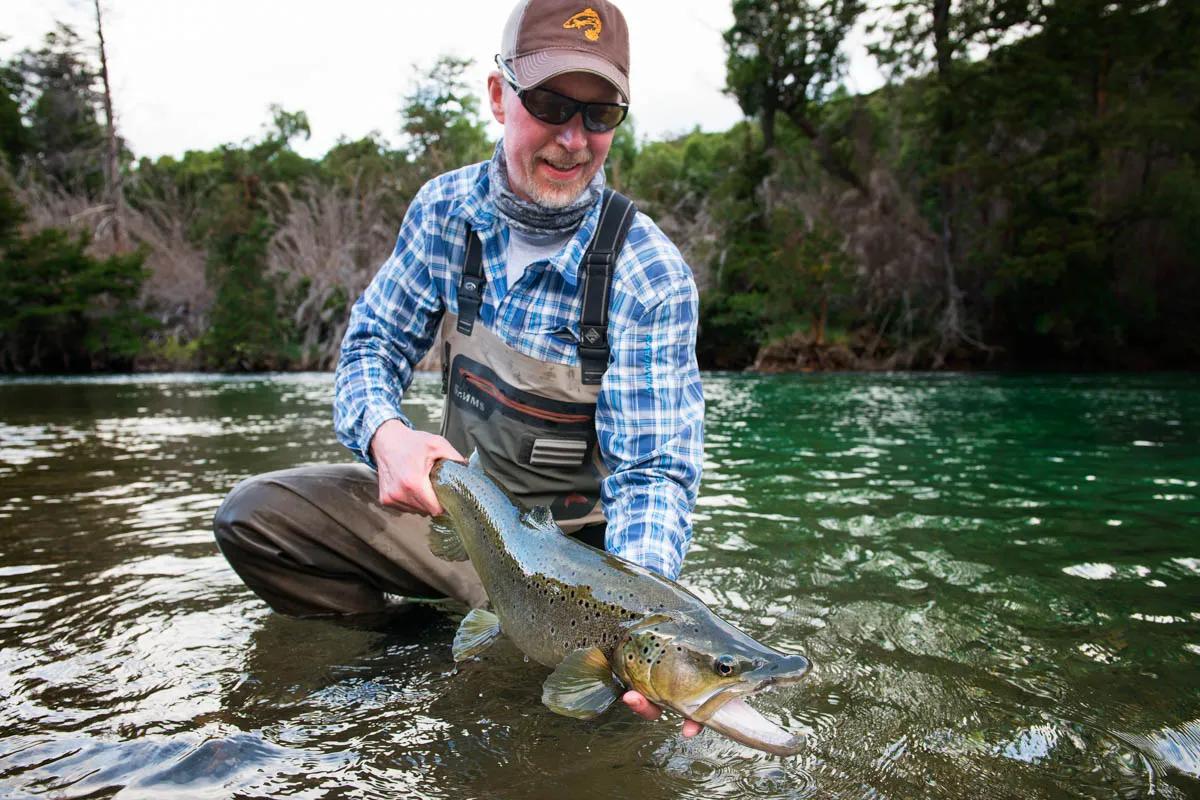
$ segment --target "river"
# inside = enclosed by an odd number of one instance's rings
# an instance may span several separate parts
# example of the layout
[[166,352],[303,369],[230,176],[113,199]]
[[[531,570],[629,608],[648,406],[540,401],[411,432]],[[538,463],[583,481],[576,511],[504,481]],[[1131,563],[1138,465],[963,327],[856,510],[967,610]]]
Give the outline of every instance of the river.
[[[240,583],[213,545],[210,519],[228,488],[248,474],[311,462],[348,460],[330,430],[331,376],[316,374],[243,377],[173,376],[0,382],[0,797],[104,798],[351,797],[913,798],[1200,797],[1200,380],[1193,376],[819,375],[767,377],[708,374],[704,481],[682,582],[732,622],[766,643],[811,657],[816,669],[801,687],[754,701],[759,710],[808,737],[800,756],[780,760],[708,733],[687,741],[678,737],[678,720],[646,723],[618,707],[590,724],[554,715],[538,703],[546,671],[505,643],[455,670],[449,650],[460,609],[417,604],[382,622],[303,621],[274,615]],[[433,427],[441,413],[437,380],[422,375],[405,406],[417,425]]]

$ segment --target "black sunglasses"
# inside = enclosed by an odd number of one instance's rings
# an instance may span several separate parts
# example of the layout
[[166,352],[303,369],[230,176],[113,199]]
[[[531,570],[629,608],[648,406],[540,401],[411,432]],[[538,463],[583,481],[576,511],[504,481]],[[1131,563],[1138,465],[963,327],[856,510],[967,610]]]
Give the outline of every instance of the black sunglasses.
[[623,122],[628,112],[628,105],[619,103],[583,102],[548,89],[540,88],[525,89],[520,87],[510,67],[497,55],[495,61],[506,82],[511,86],[527,111],[538,120],[553,125],[565,124],[577,113],[581,113],[585,129],[596,133],[611,131]]

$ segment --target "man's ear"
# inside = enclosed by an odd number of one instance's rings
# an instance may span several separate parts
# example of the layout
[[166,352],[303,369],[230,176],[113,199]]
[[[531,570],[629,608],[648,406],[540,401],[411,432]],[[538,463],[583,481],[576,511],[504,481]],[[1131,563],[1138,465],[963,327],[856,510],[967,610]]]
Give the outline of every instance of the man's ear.
[[504,83],[499,71],[494,71],[489,74],[487,84],[489,102],[494,119],[501,124],[505,124],[505,114],[503,102],[503,97]]

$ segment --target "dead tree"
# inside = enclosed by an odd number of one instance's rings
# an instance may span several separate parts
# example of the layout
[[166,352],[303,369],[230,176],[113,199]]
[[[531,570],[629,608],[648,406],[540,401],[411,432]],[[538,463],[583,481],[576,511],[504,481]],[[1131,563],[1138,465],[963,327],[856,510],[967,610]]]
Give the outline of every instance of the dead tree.
[[119,161],[119,142],[116,132],[113,105],[102,20],[100,0],[94,0],[94,6],[99,47],[100,75],[102,80],[107,142],[107,150],[105,162],[105,176],[107,199],[110,209],[114,248],[119,251],[124,248],[124,231],[123,227],[124,207],[123,187]]

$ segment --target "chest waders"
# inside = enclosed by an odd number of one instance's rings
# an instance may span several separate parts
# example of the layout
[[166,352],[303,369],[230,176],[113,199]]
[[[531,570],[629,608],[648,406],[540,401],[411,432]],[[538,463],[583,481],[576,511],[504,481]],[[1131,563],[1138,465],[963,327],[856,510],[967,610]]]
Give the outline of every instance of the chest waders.
[[481,265],[482,244],[468,225],[465,261],[458,289],[458,316],[446,312],[442,322],[442,389],[445,396],[442,433],[464,456],[477,450],[483,468],[525,506],[547,505],[564,531],[579,534],[587,542],[602,548],[604,519],[600,499],[600,482],[608,474],[599,453],[595,423],[597,397],[608,362],[608,310],[614,267],[637,209],[627,197],[606,188],[597,228],[583,257],[578,276],[582,291],[577,366],[544,362],[514,350],[477,319],[487,283]]
[[[577,367],[541,362],[513,350],[477,320],[485,286],[479,240],[469,229],[466,261],[459,287],[459,315],[444,317],[443,388],[446,395],[443,433],[464,456],[477,449],[484,467],[519,500],[528,505],[548,504],[562,527],[588,543],[602,548],[604,520],[600,503],[600,482],[606,472],[598,452],[595,428],[596,401],[609,358],[607,323],[613,268],[634,214],[633,204],[620,195],[606,191],[599,225],[579,270],[583,297]],[[430,519],[378,504],[377,473],[362,464],[327,464],[299,467],[247,478],[231,491],[213,518],[218,546],[243,581],[278,612],[295,615],[376,613],[392,608],[392,597],[453,597],[473,607],[485,605],[488,597],[471,562],[447,562],[429,551]]]

